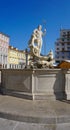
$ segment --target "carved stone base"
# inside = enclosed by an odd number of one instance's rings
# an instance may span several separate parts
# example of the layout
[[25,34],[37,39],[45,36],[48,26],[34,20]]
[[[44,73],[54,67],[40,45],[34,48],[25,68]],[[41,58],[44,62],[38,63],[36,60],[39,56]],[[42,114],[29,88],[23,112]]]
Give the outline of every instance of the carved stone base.
[[51,100],[58,99],[65,99],[65,86],[64,79],[65,81],[64,74],[61,69],[34,69],[32,70],[28,69],[26,70],[3,70],[2,73],[2,89],[4,94],[7,94],[16,96],[25,98],[35,100],[41,100],[48,99],[46,100],[51,99]]

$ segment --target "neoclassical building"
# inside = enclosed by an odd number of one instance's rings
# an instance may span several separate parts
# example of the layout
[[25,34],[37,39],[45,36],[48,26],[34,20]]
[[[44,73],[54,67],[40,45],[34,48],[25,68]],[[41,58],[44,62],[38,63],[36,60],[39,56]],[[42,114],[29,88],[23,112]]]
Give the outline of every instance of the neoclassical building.
[[[14,47],[9,44],[10,38],[9,36],[5,34],[0,32],[0,68],[21,68],[26,65],[26,51],[24,50],[19,50],[18,48]],[[29,63],[30,55],[28,52],[28,65]]]
[[12,46],[9,46],[8,51],[8,66],[11,68],[19,68],[19,65],[24,65],[26,61],[25,51],[21,50],[19,50],[19,49]]
[[26,62],[26,55],[24,50],[18,50],[18,64],[20,65],[24,65]]
[[0,32],[0,66],[7,65],[8,61],[8,50],[10,37],[9,36],[5,34]]
[[13,47],[14,46],[9,46],[8,51],[8,64],[18,64],[18,49]]

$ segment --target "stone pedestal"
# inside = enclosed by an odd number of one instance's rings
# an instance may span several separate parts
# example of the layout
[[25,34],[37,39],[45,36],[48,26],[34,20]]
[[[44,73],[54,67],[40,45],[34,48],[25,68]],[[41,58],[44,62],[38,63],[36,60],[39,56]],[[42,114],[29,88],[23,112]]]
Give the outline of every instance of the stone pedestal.
[[70,69],[66,70],[64,70],[65,78],[65,86],[66,98],[68,100],[70,100]]
[[64,79],[64,76],[61,70],[55,69],[48,69],[46,70],[35,70],[33,74],[33,99],[53,99],[51,100],[56,99],[63,99],[64,97],[64,90],[65,92],[64,81],[63,83]]
[[8,69],[6,70],[2,70],[2,87],[3,93],[12,95],[21,97],[35,100],[40,99],[40,100],[45,99],[52,99],[50,100],[57,99],[64,99],[65,97],[65,85],[64,80],[65,82],[65,78],[64,74],[65,75],[62,71],[61,69],[37,69],[29,70],[31,69],[19,70]]

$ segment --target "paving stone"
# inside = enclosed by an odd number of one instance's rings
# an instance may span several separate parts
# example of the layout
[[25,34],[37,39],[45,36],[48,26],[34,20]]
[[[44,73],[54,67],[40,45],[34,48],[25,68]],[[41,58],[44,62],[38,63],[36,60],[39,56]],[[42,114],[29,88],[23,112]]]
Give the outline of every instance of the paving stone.
[[57,101],[59,100],[53,101],[47,100],[39,101],[41,100],[36,101],[28,100],[23,99],[10,96],[8,96],[0,95],[0,130],[70,130],[70,101]]

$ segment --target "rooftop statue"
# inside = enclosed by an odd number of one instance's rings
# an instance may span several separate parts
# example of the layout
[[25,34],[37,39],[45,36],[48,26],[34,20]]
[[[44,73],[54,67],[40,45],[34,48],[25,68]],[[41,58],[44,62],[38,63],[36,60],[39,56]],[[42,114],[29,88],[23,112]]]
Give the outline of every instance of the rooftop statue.
[[41,51],[43,42],[43,37],[46,33],[46,29],[45,28],[43,32],[42,30],[42,26],[40,25],[39,24],[38,28],[37,28],[34,30],[28,43],[30,50],[30,52],[32,59],[30,66],[35,67],[33,66],[40,68],[52,67],[53,65],[53,53],[51,50],[48,55],[44,56],[41,55]]

